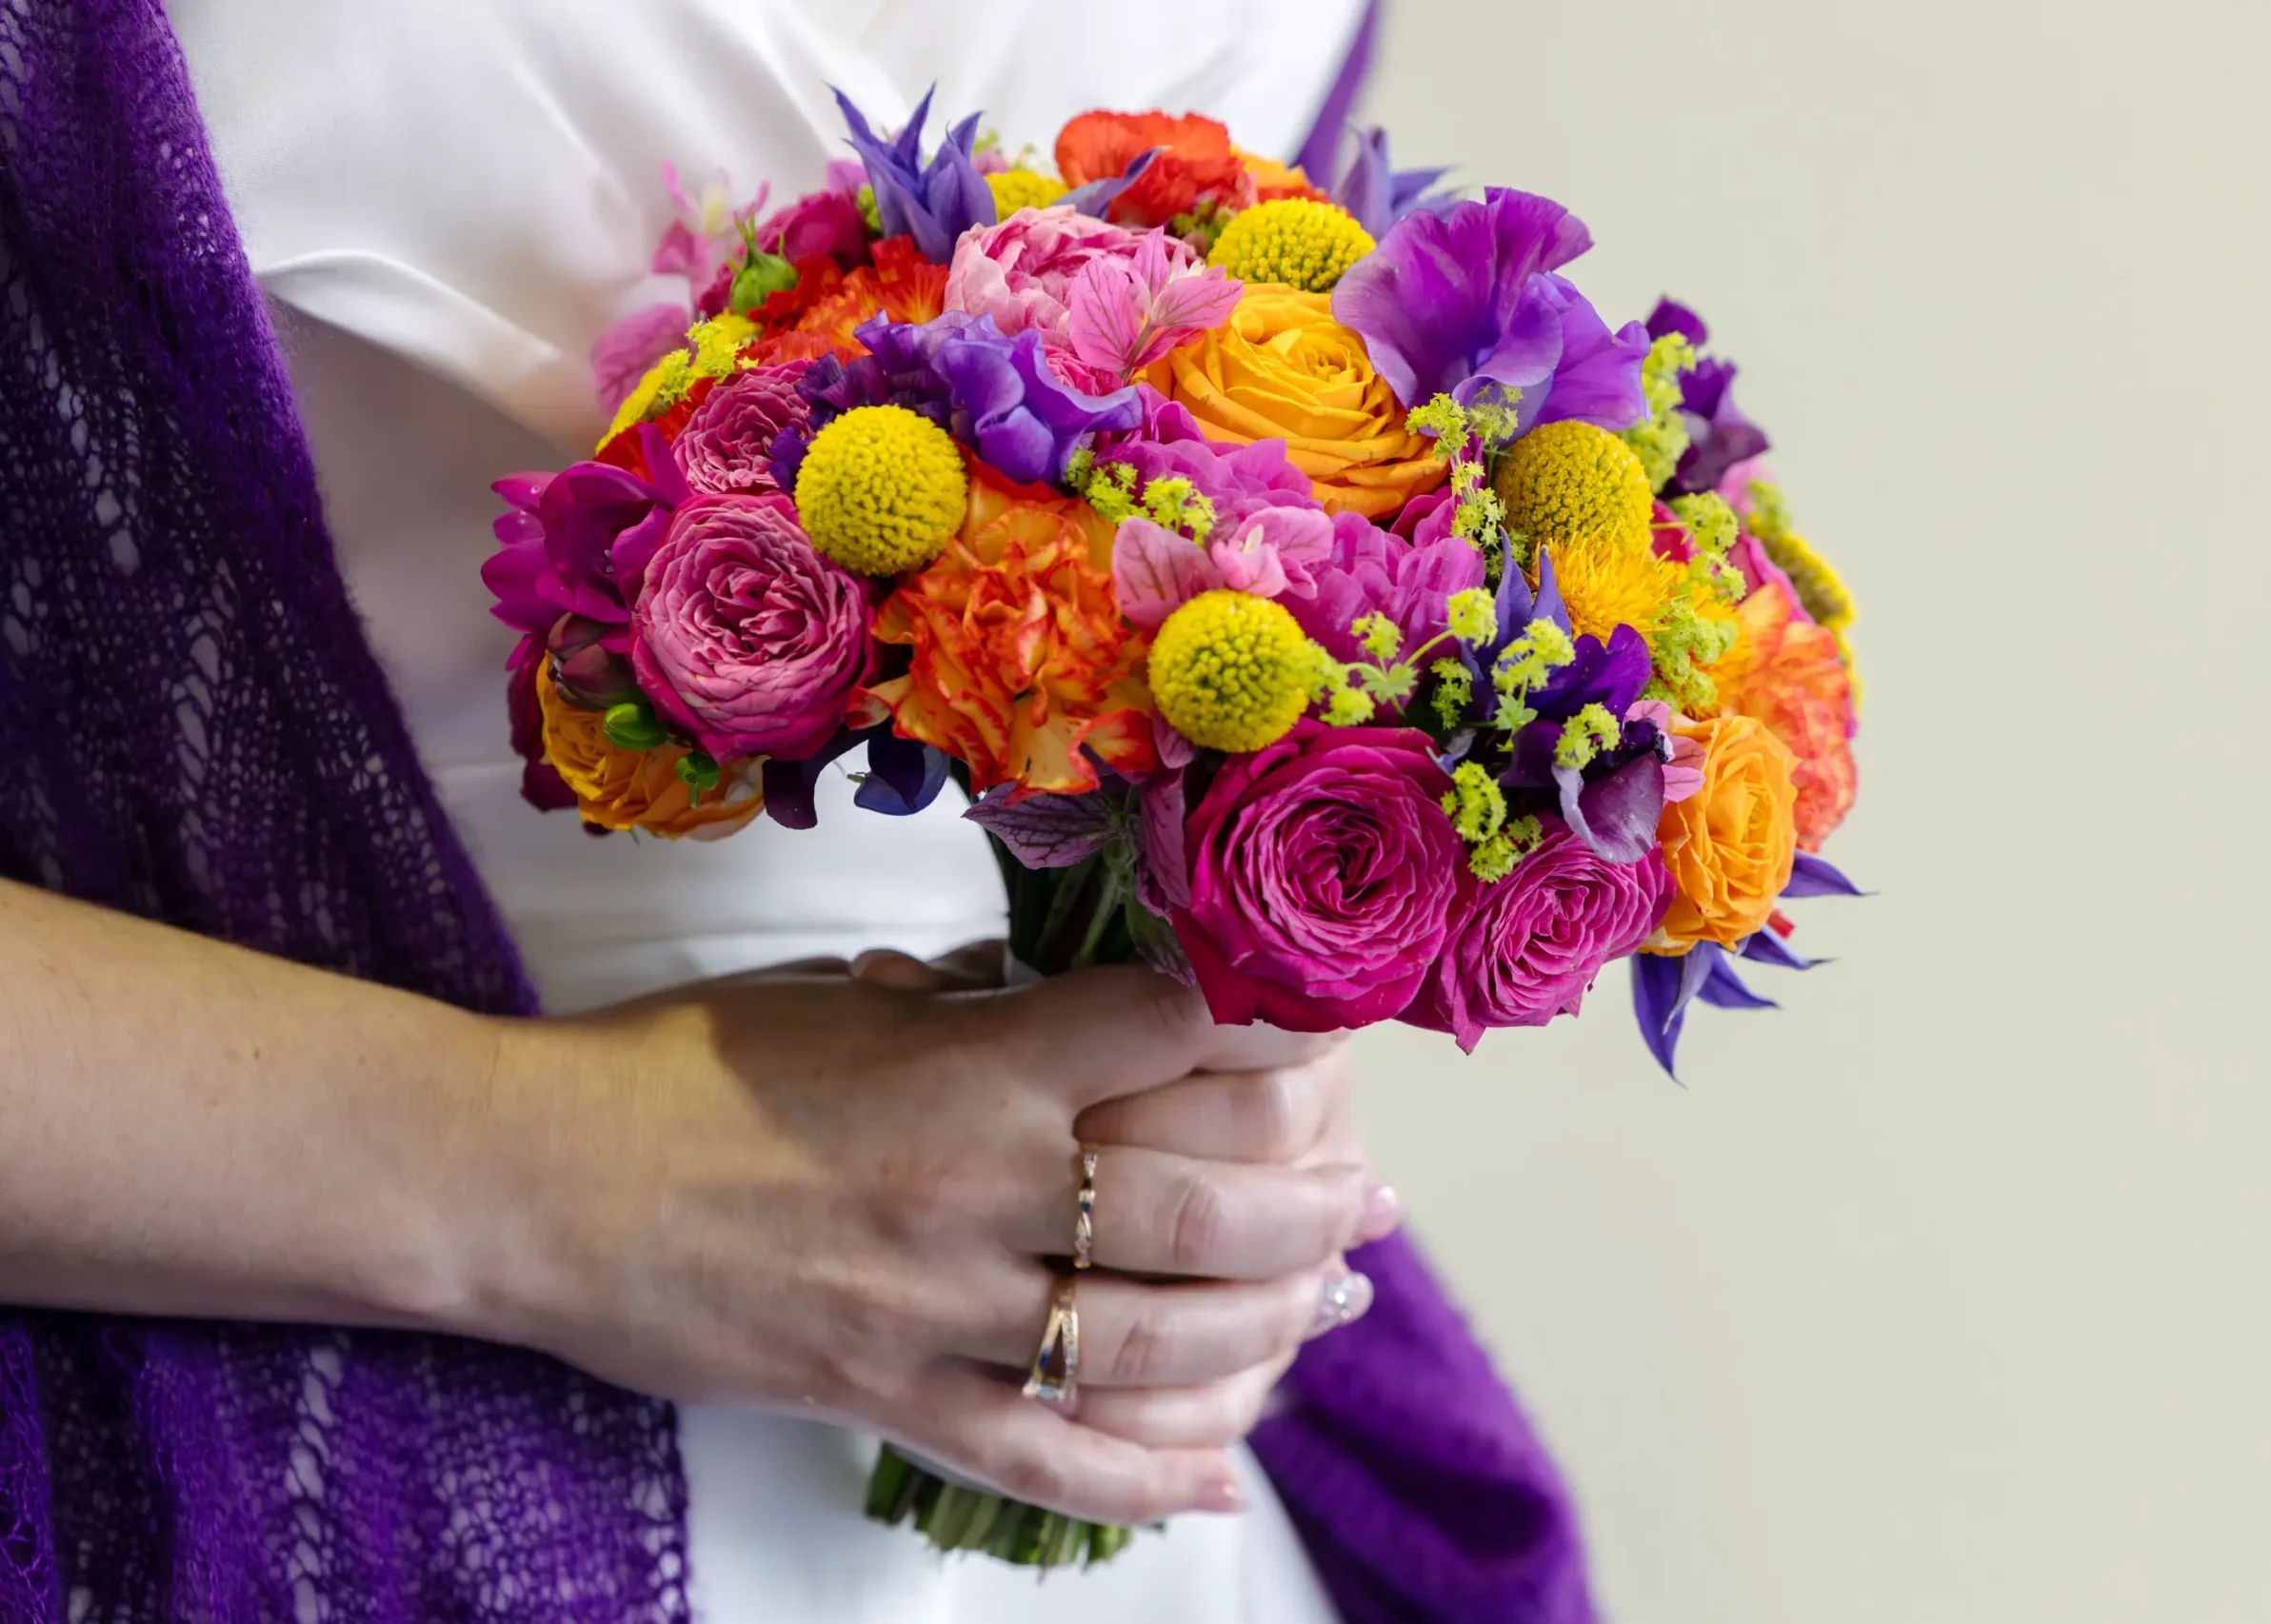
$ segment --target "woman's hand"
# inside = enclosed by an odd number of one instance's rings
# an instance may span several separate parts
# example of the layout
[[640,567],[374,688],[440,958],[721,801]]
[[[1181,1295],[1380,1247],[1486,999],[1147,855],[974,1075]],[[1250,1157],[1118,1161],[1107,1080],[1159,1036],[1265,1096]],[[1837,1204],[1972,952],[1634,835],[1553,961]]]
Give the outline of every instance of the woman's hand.
[[[825,975],[723,981],[577,1021],[508,1025],[493,1080],[489,1127],[466,1173],[468,1231],[484,1237],[479,1333],[533,1344],[619,1382],[679,1398],[753,1402],[853,1422],[1017,1497],[1102,1521],[1141,1522],[1188,1509],[1237,1509],[1237,1473],[1207,1426],[1082,1426],[1017,1393],[1046,1318],[1056,1277],[1038,1259],[1070,1250],[1082,1113],[1202,1073],[1273,1075],[1328,1055],[1330,1040],[1213,1026],[1200,998],[1141,969],[1094,970],[1007,994],[905,992]],[[1177,1411],[1226,1380],[1283,1360],[1316,1325],[1344,1252],[1365,1229],[1367,1180],[1361,1166],[1312,1155],[1298,1165],[1196,1156],[1164,1143],[1113,1148],[1101,1177],[1094,1258],[1114,1275],[1200,1277],[1199,1284],[1086,1276],[1079,1286],[1084,1402],[1105,1407],[1154,1389]],[[1185,1092],[1176,1115],[1207,1109]]]
[[[1100,1149],[1099,1201],[1103,1205],[1119,1146],[1231,1161],[1298,1167],[1366,1165],[1351,1112],[1351,1073],[1345,1047],[1337,1043],[1305,1064],[1277,1069],[1195,1075],[1146,1093],[1123,1096],[1087,1109],[1075,1126],[1083,1142]],[[1173,1388],[1088,1390],[1076,1407],[1080,1420],[1093,1428],[1151,1446],[1225,1446],[1250,1434],[1295,1352],[1284,1349],[1269,1359],[1214,1382]],[[866,953],[848,966],[852,975],[869,983],[914,992],[998,985],[1003,954],[1000,942],[978,942],[928,963],[890,950]],[[1349,1273],[1322,1305],[1311,1334],[1322,1334],[1363,1316],[1371,1301],[1370,1281]],[[1402,1218],[1394,1192],[1367,1180],[1366,1213],[1357,1239],[1367,1243],[1391,1234]]]

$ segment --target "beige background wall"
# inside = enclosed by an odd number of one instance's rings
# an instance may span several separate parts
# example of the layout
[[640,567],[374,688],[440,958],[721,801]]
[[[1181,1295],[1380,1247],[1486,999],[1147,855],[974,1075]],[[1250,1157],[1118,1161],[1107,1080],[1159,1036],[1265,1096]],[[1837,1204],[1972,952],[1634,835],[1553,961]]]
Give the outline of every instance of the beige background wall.
[[1704,1013],[1690,1028],[1683,1093],[1654,1071],[1630,1026],[1624,972],[1605,977],[1586,1021],[1493,1039],[1467,1063],[1444,1040],[1388,1032],[1363,1040],[1369,1137],[1577,1480],[1607,1610],[1624,1624],[2246,1624],[2271,1614],[2271,1065],[2265,1055],[2267,653],[2266,357],[2266,10],[2261,4],[1885,0],[1399,0],[1372,105],[1404,163],[1464,160],[1463,178],[1549,192],[1587,219],[1600,244],[1576,275],[1613,318],[1643,314],[1661,290],[1692,300],[1744,368],[1739,397],[1772,432],[1801,524],[1844,568],[1863,605],[1863,803],[1829,851],[1880,896],[1803,904],[1801,946],[1841,961],[1804,979],[1772,975],[1783,1013]]

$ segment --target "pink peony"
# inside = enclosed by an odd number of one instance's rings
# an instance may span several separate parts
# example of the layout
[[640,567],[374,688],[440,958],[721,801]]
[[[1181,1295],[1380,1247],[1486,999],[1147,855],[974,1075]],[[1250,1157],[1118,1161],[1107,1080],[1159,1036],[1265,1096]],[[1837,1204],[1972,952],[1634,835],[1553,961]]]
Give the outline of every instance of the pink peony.
[[647,567],[632,618],[632,661],[642,688],[666,722],[690,734],[719,761],[760,755],[792,758],[810,754],[828,742],[842,722],[852,691],[875,676],[871,601],[866,584],[817,552],[799,525],[788,499],[775,495],[699,496],[679,508]]
[[1190,902],[1173,915],[1176,931],[1217,1021],[1231,1025],[1262,1020],[1290,1030],[1325,1031],[1361,1027],[1398,1016],[1409,1005],[1445,945],[1450,909],[1466,868],[1466,850],[1440,802],[1452,787],[1425,735],[1412,728],[1334,727],[1305,720],[1284,740],[1251,755],[1230,758],[1217,775],[1186,828]]
[[1672,897],[1673,883],[1659,852],[1628,865],[1607,862],[1558,820],[1546,819],[1544,840],[1499,882],[1480,882],[1464,868],[1447,948],[1428,969],[1425,986],[1402,1018],[1409,1024],[1451,1033],[1470,1052],[1486,1029],[1544,1025],[1559,1015],[1575,1013],[1604,965],[1630,954],[1656,928]]
[[810,409],[796,388],[809,363],[746,369],[711,391],[693,413],[672,450],[690,488],[697,494],[767,493],[781,489],[769,466],[773,440],[785,426],[805,427]]
[[[1135,261],[1145,240],[1137,233],[1082,214],[1067,206],[1021,209],[1002,224],[966,232],[957,247],[946,288],[946,308],[991,316],[1006,335],[1037,327],[1053,347],[1069,348],[1070,308],[1074,287],[1084,269],[1098,259]],[[1170,271],[1198,266],[1196,255],[1176,241],[1164,250]]]

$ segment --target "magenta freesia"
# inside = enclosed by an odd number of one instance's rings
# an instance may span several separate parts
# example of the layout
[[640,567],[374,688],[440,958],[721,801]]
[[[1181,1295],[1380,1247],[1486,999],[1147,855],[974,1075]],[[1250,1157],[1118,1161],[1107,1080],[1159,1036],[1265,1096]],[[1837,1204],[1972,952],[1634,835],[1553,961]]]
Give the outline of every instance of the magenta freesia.
[[1603,966],[1630,953],[1655,929],[1675,889],[1660,854],[1651,853],[1636,863],[1614,863],[1598,856],[1564,823],[1548,819],[1543,841],[1504,880],[1484,883],[1463,869],[1448,945],[1403,1019],[1409,1024],[1453,1033],[1463,1049],[1471,1051],[1487,1029],[1545,1024],[1559,1015],[1575,1014]]
[[866,584],[819,553],[799,526],[793,505],[780,495],[699,497],[681,506],[647,567],[633,617],[631,657],[641,686],[665,721],[694,736],[705,751],[721,760],[761,755],[795,757],[820,749],[837,733],[853,689],[873,677],[872,606]]
[[764,493],[781,490],[770,465],[774,439],[786,428],[803,428],[811,412],[797,387],[809,363],[746,369],[712,390],[691,416],[672,450],[690,488],[698,494]]
[[1363,1027],[1403,1014],[1444,945],[1465,850],[1440,802],[1452,786],[1424,733],[1404,728],[1334,728],[1305,720],[1285,739],[1252,755],[1230,758],[1209,785],[1186,830],[1190,905],[1174,913],[1174,926],[1217,1021],[1232,1025],[1264,1020],[1289,1030],[1325,1031]]

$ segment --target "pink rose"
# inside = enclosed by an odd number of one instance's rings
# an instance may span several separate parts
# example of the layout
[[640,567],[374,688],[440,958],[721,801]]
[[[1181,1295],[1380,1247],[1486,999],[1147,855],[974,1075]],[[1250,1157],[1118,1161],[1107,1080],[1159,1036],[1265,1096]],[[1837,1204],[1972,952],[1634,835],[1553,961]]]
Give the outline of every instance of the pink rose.
[[767,493],[780,491],[769,464],[773,440],[785,426],[805,427],[810,409],[796,388],[809,363],[748,369],[710,391],[691,416],[672,450],[690,488],[697,494]]
[[1230,758],[1216,776],[1186,829],[1190,902],[1173,915],[1176,931],[1217,1021],[1233,1025],[1262,1020],[1290,1030],[1327,1031],[1365,1026],[1402,1014],[1443,951],[1467,853],[1440,802],[1452,786],[1424,733],[1406,728],[1334,727],[1305,720],[1285,740],[1252,755]]
[[1674,885],[1659,852],[1628,864],[1607,862],[1560,821],[1547,818],[1544,840],[1498,882],[1480,882],[1464,867],[1447,949],[1430,968],[1424,990],[1402,1017],[1409,1024],[1454,1034],[1463,1049],[1471,1051],[1488,1028],[1544,1025],[1559,1015],[1575,1013],[1604,965],[1630,954],[1656,927],[1671,900]]
[[[1086,266],[1099,259],[1122,260],[1133,266],[1144,239],[1137,233],[1059,206],[1022,209],[1001,224],[966,232],[957,247],[946,287],[946,308],[993,317],[1004,333],[1013,336],[1030,327],[1040,329],[1055,347],[1068,347],[1073,287]],[[1186,246],[1175,241],[1165,249],[1170,268],[1183,269],[1200,263]]]
[[867,584],[818,552],[799,526],[788,499],[776,495],[699,496],[679,508],[648,565],[632,618],[632,661],[641,687],[666,722],[690,734],[720,762],[758,755],[796,758],[816,751],[835,734],[853,690],[874,677],[876,657],[869,632],[872,610]]

